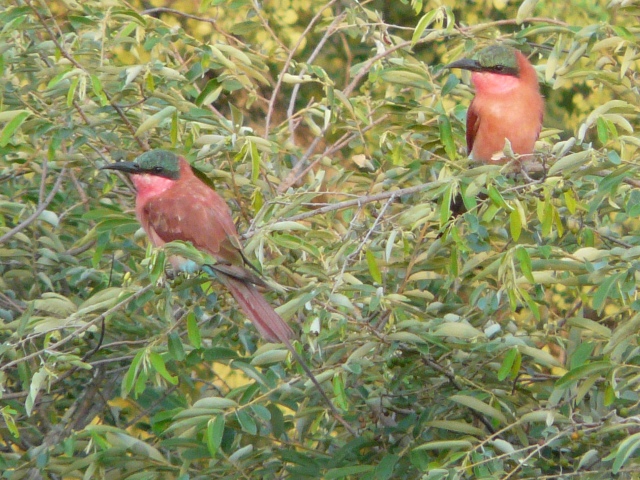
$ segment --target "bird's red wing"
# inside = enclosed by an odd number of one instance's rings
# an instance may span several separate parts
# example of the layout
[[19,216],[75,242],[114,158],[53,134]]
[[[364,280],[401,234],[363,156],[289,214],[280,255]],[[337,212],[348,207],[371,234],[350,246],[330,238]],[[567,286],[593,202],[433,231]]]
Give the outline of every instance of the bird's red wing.
[[164,195],[150,199],[143,209],[143,223],[146,223],[151,238],[156,244],[158,239],[164,243],[176,240],[191,242],[196,248],[210,254],[220,262],[241,266],[243,262],[240,250],[240,244],[235,226],[228,207],[222,198],[207,186],[198,181],[181,183],[178,188],[173,188]]
[[467,115],[466,130],[467,155],[470,155],[472,151],[474,142],[480,123],[480,119],[475,108],[474,103],[475,99],[471,103],[468,109]]

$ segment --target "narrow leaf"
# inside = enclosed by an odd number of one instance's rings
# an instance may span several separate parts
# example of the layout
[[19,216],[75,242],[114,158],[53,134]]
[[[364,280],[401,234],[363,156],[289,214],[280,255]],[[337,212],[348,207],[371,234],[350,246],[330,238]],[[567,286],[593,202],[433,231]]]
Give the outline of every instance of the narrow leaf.
[[511,371],[513,365],[518,354],[517,348],[511,348],[505,356],[505,357],[498,372],[498,378],[501,382],[508,376]]
[[613,365],[607,361],[597,361],[595,362],[589,363],[575,368],[568,372],[556,382],[556,388],[565,388],[569,386],[573,383],[590,376],[598,375],[602,372],[609,370]]
[[190,312],[187,316],[187,331],[190,342],[197,349],[201,348],[201,337],[199,328],[194,313]]
[[211,457],[215,457],[218,450],[221,444],[225,427],[225,415],[217,415],[214,419],[210,420],[207,425],[207,447],[211,456]]
[[135,133],[136,138],[137,137],[149,130],[157,126],[164,120],[174,114],[176,107],[172,106],[167,106],[155,114],[145,120],[138,128]]
[[382,276],[380,270],[378,266],[378,261],[374,254],[367,248],[365,255],[369,271],[375,283],[382,284]]
[[173,385],[177,385],[178,381],[177,377],[170,374],[166,368],[166,365],[161,355],[156,352],[151,351],[149,355],[149,359],[151,364],[158,374],[159,374],[166,380]]
[[27,111],[23,111],[17,115],[10,120],[0,133],[0,147],[5,147],[11,139],[15,132],[30,115],[30,112]]
[[450,397],[450,400],[459,404],[467,407],[498,420],[504,424],[508,423],[506,418],[502,412],[474,397],[458,394]]
[[411,46],[413,47],[418,41],[421,37],[425,30],[433,21],[438,11],[437,9],[429,12],[422,16],[415,28],[414,32],[412,36]]

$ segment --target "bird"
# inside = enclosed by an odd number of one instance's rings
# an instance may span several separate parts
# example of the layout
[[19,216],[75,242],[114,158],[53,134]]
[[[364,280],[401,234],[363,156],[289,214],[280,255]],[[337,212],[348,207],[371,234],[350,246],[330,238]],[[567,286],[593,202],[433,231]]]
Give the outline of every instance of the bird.
[[243,253],[241,243],[229,208],[224,199],[196,175],[185,158],[167,150],[155,149],[143,153],[130,162],[118,162],[105,165],[100,169],[122,171],[129,175],[136,189],[136,215],[151,242],[158,247],[176,240],[189,242],[196,248],[215,258],[215,264],[200,266],[185,257],[173,256],[169,259],[175,269],[193,273],[199,266],[207,273],[215,273],[216,277],[230,292],[241,308],[266,340],[283,343],[299,363],[331,410],[333,416],[355,437],[356,431],[339,413],[308,366],[292,345],[291,340],[295,336],[293,330],[277,313],[258,290],[258,286],[267,286],[262,279],[245,267],[249,264]]
[[475,95],[468,109],[466,123],[466,133],[467,153],[474,161],[490,164],[504,164],[508,159],[503,153],[506,138],[510,142],[512,151],[523,160],[530,159],[541,130],[544,111],[544,101],[541,94],[536,72],[532,64],[519,50],[503,44],[494,44],[481,50],[472,58],[459,59],[445,66],[449,69],[458,68],[472,71],[471,80],[475,88]]
[[[185,158],[166,150],[157,149],[145,152],[131,162],[118,162],[105,165],[101,168],[128,173],[136,189],[136,216],[153,245],[158,247],[175,240],[190,242],[196,248],[212,256],[216,263],[208,266],[207,270],[213,270],[217,278],[230,292],[238,304],[266,340],[274,342],[284,342],[294,337],[293,329],[276,313],[257,288],[267,286],[263,280],[247,268],[248,263],[243,253],[241,243],[229,207],[222,197],[197,176]],[[184,257],[172,256],[169,260],[176,271],[193,273],[199,266]]]

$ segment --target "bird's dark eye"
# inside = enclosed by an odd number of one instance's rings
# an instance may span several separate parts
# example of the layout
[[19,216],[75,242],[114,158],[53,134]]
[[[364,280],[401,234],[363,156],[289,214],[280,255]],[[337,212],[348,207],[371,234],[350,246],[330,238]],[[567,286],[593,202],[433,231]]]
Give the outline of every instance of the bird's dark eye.
[[504,70],[504,66],[502,65],[496,65],[494,68],[494,70],[499,72]]
[[153,172],[159,174],[163,173],[163,168],[160,166],[156,166],[154,167],[153,168]]

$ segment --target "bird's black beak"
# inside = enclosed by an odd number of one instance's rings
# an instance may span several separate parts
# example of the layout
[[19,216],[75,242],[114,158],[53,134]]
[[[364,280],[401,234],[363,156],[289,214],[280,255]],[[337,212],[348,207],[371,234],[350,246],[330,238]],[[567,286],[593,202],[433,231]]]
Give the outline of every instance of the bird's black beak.
[[463,69],[473,71],[481,71],[482,67],[477,60],[467,58],[463,58],[455,61],[445,66],[444,68],[452,69],[453,68]]
[[131,174],[141,173],[140,167],[137,163],[133,162],[116,162],[118,163],[113,163],[102,166],[99,170],[116,170]]

